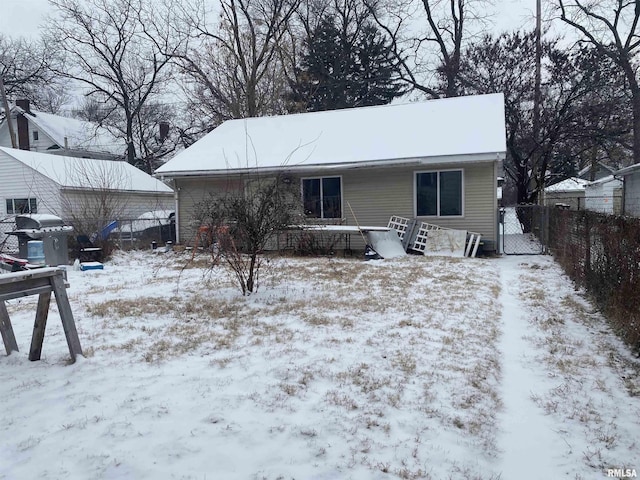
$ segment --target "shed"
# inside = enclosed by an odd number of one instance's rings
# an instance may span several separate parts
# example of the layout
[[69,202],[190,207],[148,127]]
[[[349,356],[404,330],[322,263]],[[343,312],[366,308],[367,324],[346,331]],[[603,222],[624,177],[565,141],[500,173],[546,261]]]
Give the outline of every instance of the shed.
[[567,206],[573,210],[581,210],[585,208],[585,188],[589,181],[576,177],[572,177],[549,186],[544,189],[544,205],[549,206]]

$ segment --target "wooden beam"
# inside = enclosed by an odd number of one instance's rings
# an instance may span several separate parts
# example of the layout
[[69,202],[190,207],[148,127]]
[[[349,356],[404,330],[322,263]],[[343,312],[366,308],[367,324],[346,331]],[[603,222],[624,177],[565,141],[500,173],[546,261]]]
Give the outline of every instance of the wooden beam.
[[0,330],[7,354],[10,355],[12,351],[19,352],[18,347],[7,310],[4,301],[0,301]]
[[56,299],[57,304],[69,350],[74,363],[77,355],[83,355],[75,324],[68,298],[62,270],[58,270],[57,274],[51,278],[53,289]]
[[34,327],[29,356],[29,360],[33,361],[40,360],[49,310],[51,297],[51,292],[49,292],[40,294],[39,296]]

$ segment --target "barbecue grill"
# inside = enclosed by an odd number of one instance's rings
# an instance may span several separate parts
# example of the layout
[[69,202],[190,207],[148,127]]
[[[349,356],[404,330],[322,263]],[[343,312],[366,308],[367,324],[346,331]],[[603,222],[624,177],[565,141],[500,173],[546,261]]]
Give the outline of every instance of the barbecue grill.
[[50,266],[65,265],[69,264],[68,255],[68,242],[67,237],[73,233],[73,227],[65,225],[61,218],[53,215],[41,214],[32,214],[30,215],[20,215],[16,216],[16,230],[6,233],[9,235],[14,235],[18,238],[19,248],[19,256],[22,258],[28,258],[28,242],[32,240],[42,240],[44,249],[45,263]]

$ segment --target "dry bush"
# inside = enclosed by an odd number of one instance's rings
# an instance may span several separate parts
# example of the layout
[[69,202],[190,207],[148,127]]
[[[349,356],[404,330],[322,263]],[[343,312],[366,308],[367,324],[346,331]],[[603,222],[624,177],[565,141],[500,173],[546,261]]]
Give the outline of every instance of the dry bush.
[[608,318],[615,331],[631,346],[640,352],[640,310],[636,294],[640,289],[640,219],[627,217],[607,215],[586,211],[574,211],[553,209],[551,214],[550,235],[552,253],[568,275],[581,287],[585,288]]

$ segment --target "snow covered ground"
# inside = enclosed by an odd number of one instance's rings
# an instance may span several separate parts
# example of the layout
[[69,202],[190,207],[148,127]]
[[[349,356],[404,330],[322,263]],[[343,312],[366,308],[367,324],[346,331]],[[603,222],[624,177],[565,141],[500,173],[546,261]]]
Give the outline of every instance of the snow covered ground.
[[52,310],[40,363],[27,360],[36,302],[35,296],[7,303],[21,352],[0,357],[0,479],[389,479],[603,479],[612,468],[640,469],[640,364],[610,331],[600,314],[574,288],[550,257],[535,256],[486,259],[415,257],[366,262],[356,259],[274,259],[268,264],[259,293],[242,298],[223,267],[207,268],[203,258],[183,269],[189,257],[138,252],[119,255],[101,271],[69,272],[69,294],[85,356],[71,366],[59,316]]

